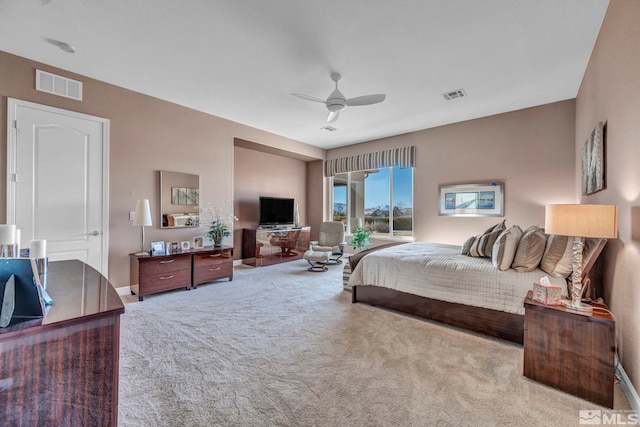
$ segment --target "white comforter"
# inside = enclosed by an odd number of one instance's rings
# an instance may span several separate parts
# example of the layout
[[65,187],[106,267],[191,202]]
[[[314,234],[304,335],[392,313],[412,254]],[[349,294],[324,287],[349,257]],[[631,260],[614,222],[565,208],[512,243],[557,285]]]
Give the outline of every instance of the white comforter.
[[[361,259],[349,278],[349,285],[353,286],[365,284],[384,287],[433,299],[519,314],[524,314],[523,302],[528,290],[533,289],[533,282],[546,275],[539,268],[531,272],[522,273],[511,270],[501,271],[494,267],[490,259],[460,255],[460,246],[430,243],[414,242],[374,251]],[[566,296],[566,279],[549,277],[550,282],[559,285]]]

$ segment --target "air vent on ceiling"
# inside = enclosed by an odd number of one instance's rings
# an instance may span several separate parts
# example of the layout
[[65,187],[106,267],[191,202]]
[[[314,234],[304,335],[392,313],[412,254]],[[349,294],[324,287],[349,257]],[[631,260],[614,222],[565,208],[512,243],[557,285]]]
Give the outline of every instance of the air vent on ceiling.
[[37,90],[81,101],[82,99],[82,82],[81,82],[57,75],[39,70],[36,70],[36,90]]
[[337,129],[333,127],[328,125],[329,126],[322,127],[321,129],[328,132],[332,132],[337,130]]
[[459,98],[464,97],[466,96],[466,92],[462,89],[457,89],[459,90],[455,90],[443,93],[442,95],[445,99],[446,100],[451,100]]

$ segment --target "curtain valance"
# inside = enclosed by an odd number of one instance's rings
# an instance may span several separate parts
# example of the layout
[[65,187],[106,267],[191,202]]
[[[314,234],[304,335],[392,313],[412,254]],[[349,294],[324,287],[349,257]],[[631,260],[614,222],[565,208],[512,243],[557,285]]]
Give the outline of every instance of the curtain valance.
[[325,161],[325,176],[330,177],[340,173],[397,166],[403,168],[414,167],[415,161],[415,146],[405,147],[346,157],[328,160]]

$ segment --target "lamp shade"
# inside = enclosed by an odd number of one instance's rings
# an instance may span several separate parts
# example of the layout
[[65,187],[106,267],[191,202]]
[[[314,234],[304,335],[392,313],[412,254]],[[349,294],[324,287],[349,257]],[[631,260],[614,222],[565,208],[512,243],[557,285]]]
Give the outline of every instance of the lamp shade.
[[147,199],[137,199],[133,223],[134,226],[151,226],[152,223],[149,200]]
[[593,238],[617,238],[617,215],[618,207],[614,205],[563,204],[546,205],[545,214],[545,233],[567,236]]

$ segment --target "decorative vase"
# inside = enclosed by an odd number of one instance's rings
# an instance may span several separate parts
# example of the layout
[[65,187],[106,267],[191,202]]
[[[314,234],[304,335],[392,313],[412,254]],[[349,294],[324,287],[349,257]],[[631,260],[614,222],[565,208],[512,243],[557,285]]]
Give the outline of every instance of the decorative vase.
[[222,242],[223,238],[222,236],[218,237],[214,240],[214,246],[217,247],[222,246]]
[[296,228],[300,227],[300,216],[298,204],[297,203],[295,208],[294,215],[294,225]]

